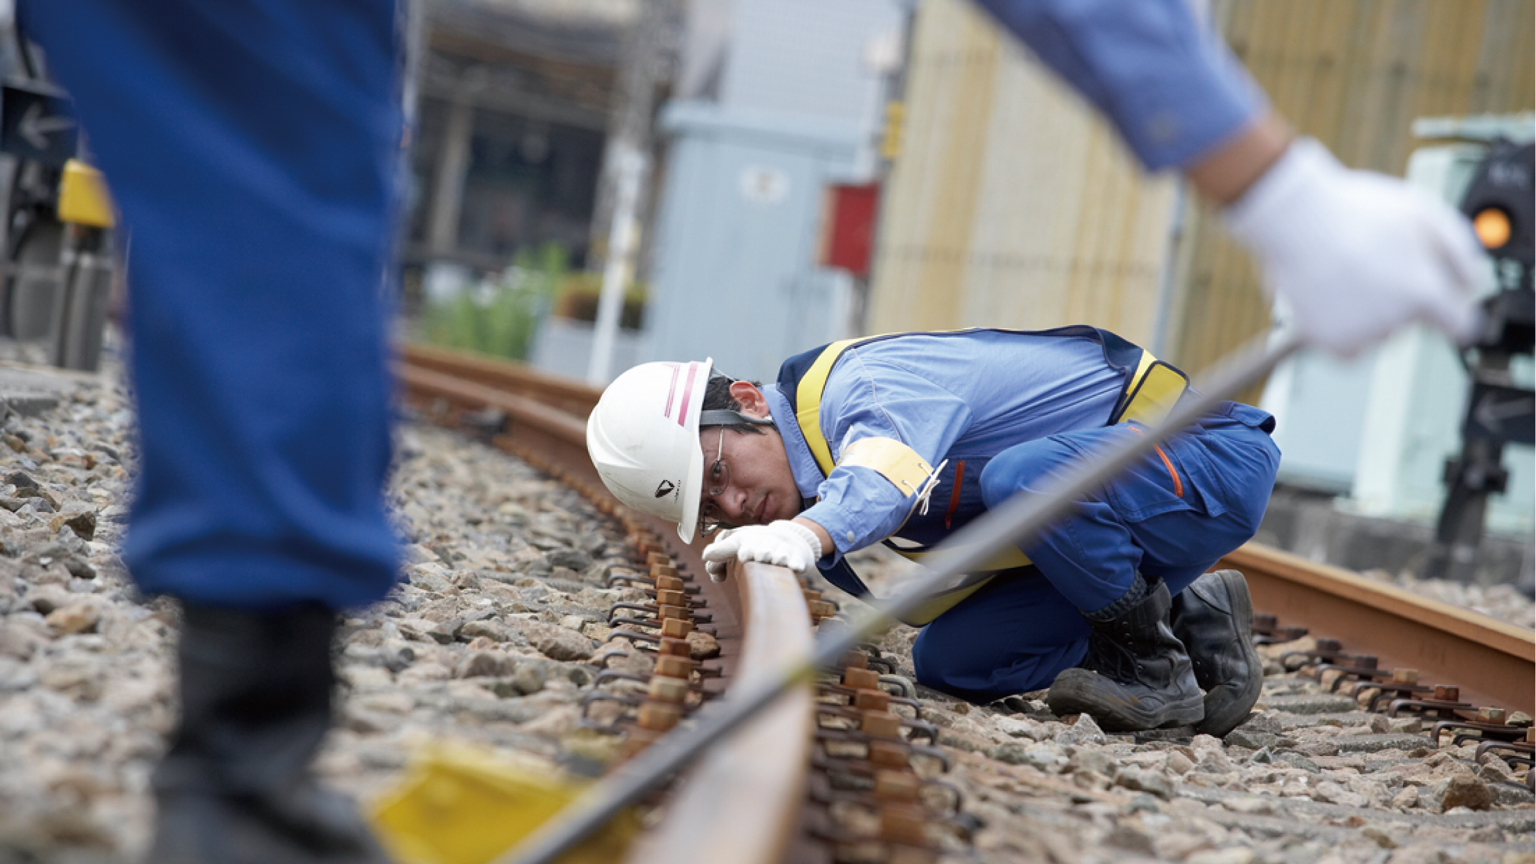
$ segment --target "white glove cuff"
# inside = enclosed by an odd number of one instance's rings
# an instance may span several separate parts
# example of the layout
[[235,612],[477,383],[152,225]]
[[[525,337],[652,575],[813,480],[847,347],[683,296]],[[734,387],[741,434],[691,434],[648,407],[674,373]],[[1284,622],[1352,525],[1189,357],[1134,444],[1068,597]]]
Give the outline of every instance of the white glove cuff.
[[1275,163],[1236,201],[1225,208],[1223,215],[1229,233],[1252,251],[1262,252],[1285,247],[1292,236],[1311,227],[1306,209],[1318,197],[1312,193],[1317,186],[1329,183],[1334,176],[1346,170],[1326,147],[1312,138],[1301,138],[1293,141]]
[[793,533],[805,541],[811,554],[810,560],[811,566],[815,567],[815,562],[821,558],[823,554],[821,543],[814,531],[802,524],[789,520],[780,520],[773,524],[792,529]]

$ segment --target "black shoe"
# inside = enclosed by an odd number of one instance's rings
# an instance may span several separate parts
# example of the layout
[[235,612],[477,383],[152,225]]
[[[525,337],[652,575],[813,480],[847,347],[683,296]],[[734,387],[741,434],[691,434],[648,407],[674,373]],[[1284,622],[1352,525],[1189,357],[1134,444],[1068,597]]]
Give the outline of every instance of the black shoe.
[[387,864],[388,859],[349,800],[317,786],[307,769],[329,726],[334,678],[330,652],[337,616],[320,606],[304,606],[273,613],[186,606],[179,645],[181,720],[168,752],[152,779],[158,806],[155,840],[147,861],[162,864],[265,864],[276,861],[306,864]]
[[1190,657],[1197,683],[1206,693],[1204,701],[1205,718],[1194,728],[1199,733],[1223,737],[1247,719],[1262,690],[1263,664],[1252,643],[1252,605],[1245,579],[1239,571],[1225,570],[1203,575],[1172,600],[1171,623],[1173,633],[1184,645]]
[[1195,680],[1188,655],[1166,623],[1171,600],[1166,585],[1160,581],[1148,584],[1139,576],[1124,598],[1097,613],[1085,614],[1091,628],[1087,655],[1078,667],[1061,671],[1048,693],[1047,702],[1055,714],[1088,713],[1107,731],[1138,731],[1199,723],[1204,715],[1203,698]]

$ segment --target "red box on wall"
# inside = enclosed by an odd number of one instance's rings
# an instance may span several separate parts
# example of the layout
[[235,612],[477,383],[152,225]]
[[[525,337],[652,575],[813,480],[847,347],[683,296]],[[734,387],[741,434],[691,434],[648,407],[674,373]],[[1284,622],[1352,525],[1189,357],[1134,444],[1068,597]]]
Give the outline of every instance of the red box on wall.
[[878,183],[856,185],[836,184],[827,187],[824,202],[819,261],[820,266],[846,270],[856,277],[867,278],[870,269],[880,189]]

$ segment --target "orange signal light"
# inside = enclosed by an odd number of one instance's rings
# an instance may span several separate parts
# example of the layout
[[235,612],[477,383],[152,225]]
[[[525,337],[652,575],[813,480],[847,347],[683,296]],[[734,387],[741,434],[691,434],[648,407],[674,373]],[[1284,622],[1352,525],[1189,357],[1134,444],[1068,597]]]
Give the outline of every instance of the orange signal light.
[[1478,238],[1487,249],[1497,249],[1509,242],[1512,234],[1512,228],[1508,214],[1494,206],[1478,212],[1473,219],[1473,227]]

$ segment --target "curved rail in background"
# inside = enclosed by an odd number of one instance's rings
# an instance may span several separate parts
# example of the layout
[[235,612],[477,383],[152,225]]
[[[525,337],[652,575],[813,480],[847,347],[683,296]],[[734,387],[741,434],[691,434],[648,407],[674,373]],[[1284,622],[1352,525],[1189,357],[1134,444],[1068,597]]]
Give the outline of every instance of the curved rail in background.
[[572,415],[584,422],[603,390],[585,382],[534,370],[521,364],[425,345],[409,344],[401,349],[400,356],[406,368],[445,373],[459,379],[491,386],[502,392],[525,397],[543,406]]
[[1377,656],[1382,668],[1403,667],[1417,669],[1421,677],[1458,684],[1463,701],[1529,712],[1536,703],[1536,633],[1361,577],[1346,570],[1317,563],[1277,549],[1250,543],[1231,553],[1217,565],[1242,571],[1248,582],[1255,609],[1276,615],[1284,622],[1300,624],[1314,633],[1349,641]]

